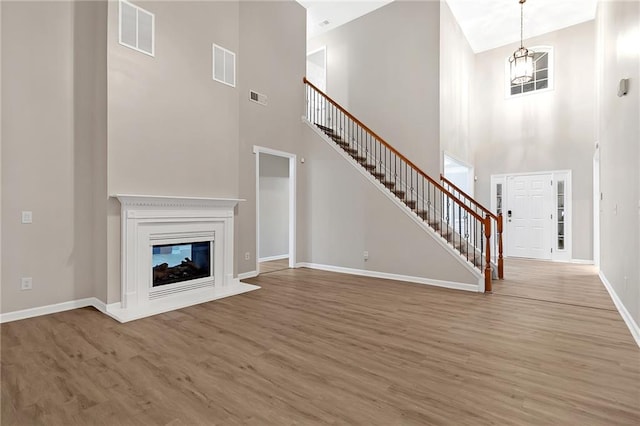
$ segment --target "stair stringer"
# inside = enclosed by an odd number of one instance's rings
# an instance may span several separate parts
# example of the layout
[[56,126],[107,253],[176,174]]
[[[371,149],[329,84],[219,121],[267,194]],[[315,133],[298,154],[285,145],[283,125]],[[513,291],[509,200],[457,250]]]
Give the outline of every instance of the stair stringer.
[[[481,272],[472,263],[468,261],[444,238],[386,187],[380,182],[322,131],[302,116],[302,121],[317,135],[367,180],[381,193],[408,217],[431,239],[441,247],[461,266],[474,277],[473,284],[468,283],[444,281],[435,283],[440,280],[425,280],[418,276],[414,281],[405,276],[397,279],[472,291],[484,292],[484,278]],[[321,269],[325,269],[358,274],[358,269],[337,267],[327,267],[327,265],[319,265],[313,264]],[[377,276],[387,278],[394,276],[401,277],[398,275],[381,272],[363,271],[361,272],[371,272],[363,275]],[[302,262],[302,266],[308,266],[312,264]]]

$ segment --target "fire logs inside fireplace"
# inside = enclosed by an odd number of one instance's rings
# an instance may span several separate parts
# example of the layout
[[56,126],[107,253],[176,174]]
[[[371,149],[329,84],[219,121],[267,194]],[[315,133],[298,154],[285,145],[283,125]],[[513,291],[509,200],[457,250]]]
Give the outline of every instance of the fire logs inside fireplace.
[[192,260],[186,257],[181,263],[181,264],[170,267],[167,263],[163,263],[154,267],[153,268],[153,287],[158,286],[205,277],[209,276],[209,271],[198,268]]
[[211,267],[210,258],[210,251],[212,243],[207,241],[194,243],[159,245],[153,246],[153,280],[153,287],[186,281],[210,276]]

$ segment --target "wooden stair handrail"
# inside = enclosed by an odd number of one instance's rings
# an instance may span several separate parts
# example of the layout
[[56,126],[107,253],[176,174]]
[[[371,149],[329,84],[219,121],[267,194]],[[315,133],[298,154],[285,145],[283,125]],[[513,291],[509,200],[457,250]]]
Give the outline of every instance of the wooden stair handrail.
[[446,178],[444,175],[440,174],[441,181],[445,182],[455,190],[457,191],[483,212],[487,216],[494,219],[496,222],[496,230],[498,237],[498,276],[500,279],[504,279],[503,248],[503,240],[502,236],[503,232],[503,218],[502,214],[496,215],[479,203],[473,198],[463,191],[456,185]]
[[311,87],[319,93],[344,114],[352,120],[391,151],[399,157],[417,172],[430,182],[437,188],[444,193],[450,196],[461,207],[480,222],[484,222],[484,218],[458,199],[457,197],[425,173],[417,166],[398,151],[387,142],[350,113],[344,108],[325,93],[314,85],[305,77],[303,77],[303,82]]
[[472,197],[463,191],[456,185],[449,180],[442,174],[440,174],[440,179],[445,182],[455,190],[470,201],[470,202],[476,206],[484,213],[490,216],[497,221],[499,217],[493,213],[488,209],[478,202]]

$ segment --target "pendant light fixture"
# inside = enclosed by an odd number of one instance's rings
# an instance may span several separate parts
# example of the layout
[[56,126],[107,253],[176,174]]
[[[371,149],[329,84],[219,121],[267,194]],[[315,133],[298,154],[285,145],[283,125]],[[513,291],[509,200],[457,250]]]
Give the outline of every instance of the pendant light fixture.
[[526,0],[519,0],[521,8],[521,20],[520,24],[521,32],[521,41],[520,48],[515,51],[509,59],[510,65],[510,76],[512,85],[522,84],[531,81],[533,78],[533,63],[534,53],[523,46],[523,6]]

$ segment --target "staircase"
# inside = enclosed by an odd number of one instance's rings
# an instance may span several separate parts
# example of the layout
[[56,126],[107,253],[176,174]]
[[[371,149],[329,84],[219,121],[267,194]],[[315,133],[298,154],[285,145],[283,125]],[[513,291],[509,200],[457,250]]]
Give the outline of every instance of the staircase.
[[485,291],[491,292],[493,278],[503,278],[502,235],[502,216],[496,216],[441,175],[439,182],[429,176],[337,103],[304,78],[307,105],[306,118],[310,124],[316,127],[372,176],[394,196],[401,201],[411,214],[415,215],[446,241],[449,247],[484,275]]

